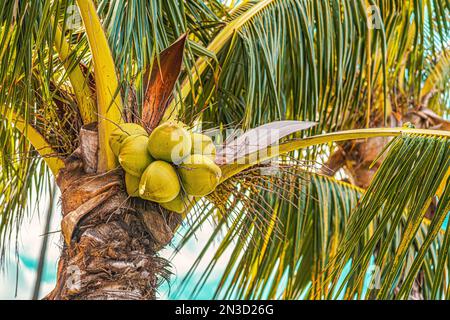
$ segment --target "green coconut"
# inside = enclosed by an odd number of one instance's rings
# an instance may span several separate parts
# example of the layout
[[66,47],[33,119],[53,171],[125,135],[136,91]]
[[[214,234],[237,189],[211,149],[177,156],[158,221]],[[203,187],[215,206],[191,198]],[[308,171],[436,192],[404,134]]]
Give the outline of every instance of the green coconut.
[[179,164],[182,160],[184,158],[190,154],[192,144],[190,134],[181,123],[173,122],[166,122],[153,130],[149,137],[148,146],[148,150],[155,159]]
[[184,189],[188,195],[203,197],[214,191],[220,181],[221,175],[221,170],[209,157],[201,155],[189,155],[182,163],[179,167],[178,170]]
[[148,135],[145,129],[141,126],[137,124],[133,123],[125,123],[120,125],[120,128],[114,129],[110,135],[109,139],[109,143],[112,150],[115,155],[118,156],[120,151],[121,144],[126,138],[131,136],[142,135],[146,136]]
[[191,139],[192,143],[191,154],[198,154],[206,156],[214,160],[216,155],[216,148],[212,140],[209,136],[203,134],[197,133],[191,133]]
[[136,177],[140,177],[144,171],[153,160],[147,150],[148,137],[143,135],[138,136],[131,136],[125,139],[122,143],[119,154],[118,159],[120,164],[125,171],[130,174]]
[[143,199],[160,203],[165,203],[174,200],[180,192],[181,188],[179,180],[176,171],[171,164],[167,163],[168,162],[158,160],[151,163],[144,172],[141,178],[139,188],[139,196]]
[[139,189],[140,177],[137,177],[132,175],[128,173],[125,173],[125,183],[127,194],[132,197],[138,197],[139,195]]
[[185,212],[189,207],[194,198],[194,197],[182,193],[181,191],[176,197],[176,198],[169,202],[164,203],[160,203],[161,206],[168,210],[181,214]]

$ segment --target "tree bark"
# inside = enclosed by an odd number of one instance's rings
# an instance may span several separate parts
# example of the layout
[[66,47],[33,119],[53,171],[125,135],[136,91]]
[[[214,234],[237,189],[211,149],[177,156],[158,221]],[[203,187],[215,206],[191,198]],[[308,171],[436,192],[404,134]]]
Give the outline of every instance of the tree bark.
[[44,299],[58,300],[75,299],[124,299],[135,300],[156,298],[156,290],[160,282],[170,274],[168,262],[158,256],[158,252],[172,240],[174,231],[181,221],[180,215],[163,210],[159,205],[138,199],[130,198],[124,190],[123,172],[119,169],[104,173],[88,173],[96,164],[91,162],[95,157],[84,155],[86,149],[88,153],[97,152],[96,148],[84,148],[82,144],[88,144],[90,139],[97,139],[95,134],[80,141],[80,148],[66,160],[66,167],[60,171],[57,180],[62,195],[61,200],[63,220],[61,230],[64,240],[60,259],[58,263],[56,288]]
[[380,137],[372,138],[352,141],[341,144],[335,152],[331,154],[331,155],[321,170],[322,173],[333,177],[340,168],[345,168],[345,172],[349,175],[351,182],[361,188],[366,189],[370,184],[384,157],[382,157],[372,166],[373,162],[382,151],[386,144],[389,142],[390,138]]

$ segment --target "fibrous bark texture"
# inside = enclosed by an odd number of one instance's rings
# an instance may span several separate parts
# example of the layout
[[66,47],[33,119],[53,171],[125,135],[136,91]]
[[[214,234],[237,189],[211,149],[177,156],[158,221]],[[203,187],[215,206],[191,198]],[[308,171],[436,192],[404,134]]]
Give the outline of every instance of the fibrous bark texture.
[[157,256],[157,252],[171,241],[174,231],[181,221],[180,216],[164,210],[155,204],[135,199],[130,199],[124,190],[123,173],[120,169],[101,174],[89,173],[96,164],[90,162],[97,158],[84,153],[97,152],[85,144],[92,143],[91,139],[96,139],[95,134],[80,135],[80,147],[66,161],[66,167],[59,173],[57,181],[62,194],[61,201],[63,218],[61,229],[64,240],[61,256],[58,265],[57,283],[55,288],[45,299],[154,299],[159,282],[169,275],[167,261]]
[[365,189],[369,186],[384,157],[381,157],[375,164],[374,162],[383,150],[383,149],[390,139],[383,137],[377,137],[361,140],[357,140],[344,143],[340,145],[337,151],[332,154],[322,170],[323,173],[332,176],[341,168],[345,166],[345,171],[349,176],[349,178],[353,184]]

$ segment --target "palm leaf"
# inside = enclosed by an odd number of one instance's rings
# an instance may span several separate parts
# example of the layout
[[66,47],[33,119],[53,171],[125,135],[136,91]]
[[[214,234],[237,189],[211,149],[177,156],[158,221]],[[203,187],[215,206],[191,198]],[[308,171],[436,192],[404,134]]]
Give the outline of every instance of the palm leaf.
[[100,173],[115,168],[117,164],[117,160],[110,147],[108,141],[111,132],[115,129],[117,125],[123,122],[122,116],[123,108],[123,104],[122,99],[119,93],[119,84],[113,59],[106,35],[103,29],[94,4],[92,0],[77,0],[77,1],[84,24],[91,51],[95,74],[95,78],[97,98],[98,126],[99,138],[99,150],[98,169]]
[[[348,184],[323,176],[307,172],[299,168],[282,169],[278,176],[257,176],[255,168],[243,172],[222,186],[218,193],[233,189],[232,198],[222,206],[218,206],[219,214],[200,219],[194,221],[180,246],[194,236],[197,229],[203,224],[214,221],[215,229],[207,243],[184,280],[181,289],[188,290],[193,298],[200,292],[214,269],[220,266],[221,260],[228,249],[232,251],[225,269],[222,274],[214,296],[218,298],[249,299],[272,299],[276,298],[297,299],[301,297],[314,297],[328,281],[323,269],[332,260],[338,249],[337,245],[343,237],[347,221],[351,211],[356,205],[360,196],[360,191]],[[215,255],[204,271],[197,268],[207,248],[219,242]],[[199,270],[204,275],[197,281],[197,286],[185,286]],[[277,199],[273,198],[272,194],[278,194]],[[246,198],[241,194],[249,192]],[[215,205],[220,203],[212,199]],[[176,290],[179,295],[184,292]]]
[[55,174],[62,165],[62,161],[57,157],[65,157],[76,148],[78,131],[82,123],[76,103],[76,98],[68,84],[69,72],[79,57],[68,55],[65,61],[60,60],[53,49],[55,45],[55,31],[53,22],[59,17],[61,8],[68,6],[68,1],[7,1],[0,4],[0,145],[1,149],[0,158],[0,247],[2,259],[11,235],[20,228],[22,219],[38,207],[39,199],[34,196],[50,185],[50,168]]
[[[215,57],[212,53],[205,49],[216,29],[222,25],[221,18],[227,15],[227,9],[217,0],[200,1],[194,0],[163,1],[155,0],[147,1],[139,0],[137,1],[100,1],[98,8],[99,15],[103,18],[103,22],[118,71],[119,77],[127,91],[126,85],[136,82],[137,88],[136,93],[139,107],[143,105],[145,97],[145,75],[143,71],[149,68],[155,55],[174,42],[184,33],[189,32],[192,39],[187,41],[183,62],[189,71],[192,67],[195,60],[200,56]],[[185,73],[186,78],[191,78],[191,74]]]
[[423,134],[421,135],[449,138],[450,134],[448,131],[436,130],[426,130],[403,127],[401,128],[381,128],[365,129],[351,130],[329,133],[285,142],[278,145],[277,144],[270,146],[264,150],[260,150],[251,154],[243,156],[232,163],[222,166],[222,182],[236,174],[256,164],[296,150],[303,149],[327,143],[374,137],[380,137],[399,136],[405,134]]
[[[393,141],[388,155],[354,213],[348,225],[348,230],[345,240],[342,244],[336,260],[339,265],[339,271],[333,275],[333,289],[328,297],[335,297],[344,289],[346,298],[352,298],[356,295],[362,299],[360,289],[370,266],[372,257],[375,257],[375,264],[379,270],[378,274],[381,285],[373,294],[383,299],[396,297],[402,299],[408,298],[417,273],[424,263],[425,258],[429,259],[430,245],[438,240],[439,231],[449,212],[449,190],[450,146],[448,138],[438,138],[419,136],[401,136]],[[415,242],[425,215],[432,200],[438,192],[440,185],[447,186],[440,196],[437,208],[432,217],[430,226],[423,235],[419,247]],[[336,279],[350,260],[351,267],[343,282],[339,286]],[[369,241],[363,241],[362,236],[372,223],[377,224]],[[413,255],[412,265],[407,268],[407,254]],[[439,255],[446,254],[447,248],[439,247]],[[442,274],[435,274],[432,278],[442,279]],[[435,289],[441,284],[434,284]],[[362,240],[364,246],[359,247]],[[446,272],[441,267],[440,272]],[[445,282],[441,287],[446,287]],[[401,288],[396,292],[397,287]]]
[[[441,15],[448,7],[438,1],[411,1],[403,7],[389,1],[374,1],[369,3],[378,8],[377,29],[367,29],[367,7],[365,1],[328,1],[319,3],[312,1],[269,1],[250,1],[232,11],[231,18],[209,44],[208,49],[216,54],[218,64],[203,57],[199,59],[190,73],[201,90],[195,89],[191,78],[183,83],[182,98],[173,102],[167,114],[174,116],[173,109],[177,106],[180,116],[188,122],[201,116],[205,123],[213,126],[241,123],[245,129],[275,120],[290,119],[316,121],[320,124],[312,132],[334,131],[365,126],[367,119],[378,123],[391,114],[390,105],[398,106],[400,98],[387,91],[396,88],[405,94],[411,91],[414,104],[420,105],[420,78],[413,74],[426,74],[432,67],[446,41],[445,37],[448,23]],[[432,14],[436,19],[425,19],[426,13]]]
[[88,124],[97,121],[97,108],[94,93],[90,90],[88,80],[86,76],[81,69],[77,61],[74,62],[70,55],[70,47],[59,26],[56,23],[54,41],[56,50],[57,50],[61,61],[65,63],[65,67],[68,71],[71,84],[77,99],[79,111],[84,124]]
[[[209,240],[190,270],[183,284],[191,280],[208,248],[220,238],[220,242],[215,254],[195,286],[190,286],[192,295],[198,294],[229,247],[232,251],[214,297],[255,299],[268,298],[285,298],[289,299],[305,297],[319,299],[326,297],[341,297],[341,291],[335,288],[345,289],[345,297],[365,298],[370,295],[364,286],[372,257],[383,260],[374,253],[376,243],[373,239],[379,240],[384,231],[388,235],[379,252],[383,253],[404,242],[404,238],[392,238],[400,225],[413,229],[408,238],[419,250],[409,252],[411,266],[416,269],[423,264],[432,272],[439,246],[434,244],[432,254],[427,251],[434,239],[443,237],[439,230],[448,212],[447,188],[440,193],[439,188],[447,182],[450,164],[448,139],[445,135],[441,137],[425,136],[410,133],[399,136],[393,140],[390,152],[379,171],[372,185],[358,204],[358,198],[363,191],[329,178],[309,179],[303,168],[303,175],[299,175],[301,164],[292,164],[292,159],[288,158],[285,169],[280,165],[282,177],[265,176],[259,172],[264,166],[247,166],[238,173],[231,175],[209,199],[217,208],[196,216],[181,246],[196,233],[202,224],[215,221],[216,227]],[[422,215],[413,223],[402,214],[403,210],[395,206],[388,207],[378,198],[370,198],[374,190],[382,190],[391,201],[404,203],[408,197],[398,197],[410,180],[414,186],[415,194],[410,195],[411,199],[418,198],[423,201],[409,202]],[[424,216],[431,200],[436,194],[442,197],[431,223],[425,222]],[[372,212],[380,212],[381,218],[376,218],[369,212],[360,210],[365,206],[377,208]],[[404,286],[412,286],[414,271],[405,278]],[[395,289],[395,279],[389,278],[391,289]],[[392,179],[396,180],[397,191],[390,186]],[[384,229],[388,223],[385,217],[391,218],[389,231]],[[396,177],[393,173],[397,171],[409,176]],[[426,193],[421,188],[417,180],[423,181]],[[345,269],[352,260],[350,273]],[[434,284],[428,282],[429,292]],[[404,144],[404,150],[398,150],[399,146]],[[414,169],[418,170],[420,177],[415,175]],[[431,167],[421,165],[427,162]],[[427,279],[435,279],[433,274]]]

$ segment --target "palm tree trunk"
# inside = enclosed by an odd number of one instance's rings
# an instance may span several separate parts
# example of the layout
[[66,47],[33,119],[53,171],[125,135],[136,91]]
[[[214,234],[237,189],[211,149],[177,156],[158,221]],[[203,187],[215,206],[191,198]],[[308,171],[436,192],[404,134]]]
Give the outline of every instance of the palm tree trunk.
[[[160,279],[168,276],[168,262],[157,256],[158,252],[173,239],[173,232],[180,222],[180,215],[165,211],[151,203],[135,199],[130,199],[124,190],[123,181],[123,174],[121,170],[115,170],[105,173],[91,173],[96,166],[92,162],[92,152],[96,152],[97,148],[92,148],[92,140],[81,137],[80,148],[66,160],[66,168],[60,171],[57,180],[62,196],[61,200],[63,217],[61,230],[64,238],[64,244],[58,266],[56,287],[45,299],[154,299]],[[95,134],[91,138],[96,138]]]

